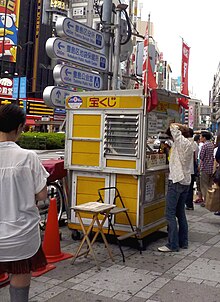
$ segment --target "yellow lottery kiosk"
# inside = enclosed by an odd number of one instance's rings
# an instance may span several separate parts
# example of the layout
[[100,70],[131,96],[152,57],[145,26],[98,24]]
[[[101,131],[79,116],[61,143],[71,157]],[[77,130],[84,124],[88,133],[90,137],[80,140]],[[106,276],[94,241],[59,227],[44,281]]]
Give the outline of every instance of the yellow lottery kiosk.
[[[65,155],[65,167],[69,170],[71,191],[70,196],[70,207],[91,201],[98,201],[98,189],[106,187],[116,187],[119,191],[125,205],[129,209],[128,213],[132,223],[137,232],[140,239],[166,226],[166,221],[164,215],[166,190],[168,179],[168,169],[165,154],[160,154],[152,150],[148,143],[149,134],[153,136],[162,130],[165,131],[171,121],[176,121],[179,116],[179,108],[176,102],[176,98],[159,94],[159,105],[152,113],[146,113],[146,104],[141,90],[119,90],[115,91],[86,92],[66,99],[67,119]],[[115,216],[114,225],[117,235],[122,235],[128,232],[129,226],[124,213]],[[71,216],[68,225],[71,230],[79,230],[80,226],[73,210]],[[105,202],[113,203],[113,199],[107,190],[104,197]],[[89,225],[89,218],[84,215],[84,223]],[[108,222],[106,222],[104,231],[108,231]]]

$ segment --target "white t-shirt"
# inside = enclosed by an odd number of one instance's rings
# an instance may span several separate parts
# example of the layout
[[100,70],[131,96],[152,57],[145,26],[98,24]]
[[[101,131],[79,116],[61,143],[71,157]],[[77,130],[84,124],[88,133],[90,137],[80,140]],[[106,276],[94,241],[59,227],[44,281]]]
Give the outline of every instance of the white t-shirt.
[[172,180],[173,184],[178,182],[183,185],[189,185],[191,182],[191,177],[193,164],[193,160],[195,145],[192,139],[191,142],[189,139],[184,137],[179,129],[178,125],[171,124],[170,127],[171,132],[174,142],[171,149],[171,152],[169,164],[169,180]]
[[38,210],[36,206],[35,195],[41,191],[46,184],[46,180],[49,175],[38,159],[37,154],[33,151],[23,149],[13,142],[0,142],[0,261],[14,261],[29,258],[35,254],[39,248],[41,242],[40,238],[39,223],[40,218]]

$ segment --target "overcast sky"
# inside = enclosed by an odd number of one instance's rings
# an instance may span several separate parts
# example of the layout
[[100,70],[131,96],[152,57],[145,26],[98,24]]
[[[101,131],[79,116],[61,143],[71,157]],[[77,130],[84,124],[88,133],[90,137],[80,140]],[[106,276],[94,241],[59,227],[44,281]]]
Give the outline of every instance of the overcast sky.
[[207,1],[191,0],[180,1],[172,0],[138,0],[144,4],[141,10],[141,20],[147,20],[150,12],[150,18],[154,25],[154,39],[157,41],[159,49],[164,55],[164,60],[167,60],[170,65],[173,72],[171,76],[176,77],[181,75],[181,36],[190,48],[189,71],[189,90],[193,92],[194,96],[202,100],[204,104],[208,104],[209,92],[212,87],[214,74],[216,73],[220,59],[220,0],[211,0]]

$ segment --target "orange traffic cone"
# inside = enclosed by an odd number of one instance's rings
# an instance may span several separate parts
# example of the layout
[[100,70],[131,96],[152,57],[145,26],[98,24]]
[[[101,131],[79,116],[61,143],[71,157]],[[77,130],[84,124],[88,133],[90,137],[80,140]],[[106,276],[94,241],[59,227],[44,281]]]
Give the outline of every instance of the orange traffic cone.
[[46,266],[37,270],[33,272],[32,271],[32,276],[34,277],[38,277],[46,273],[51,270],[55,269],[57,267],[52,264],[47,264]]
[[60,245],[60,239],[58,221],[57,206],[55,197],[50,199],[50,203],[47,222],[45,232],[43,244],[43,249],[47,259],[48,263],[52,263],[57,262],[73,257],[73,255],[68,253],[65,253],[61,252]]
[[0,274],[0,288],[5,286],[9,284],[9,277],[7,273],[2,273],[4,274]]
[[9,278],[7,273],[2,273],[4,274],[0,274],[0,282],[4,282],[5,281]]

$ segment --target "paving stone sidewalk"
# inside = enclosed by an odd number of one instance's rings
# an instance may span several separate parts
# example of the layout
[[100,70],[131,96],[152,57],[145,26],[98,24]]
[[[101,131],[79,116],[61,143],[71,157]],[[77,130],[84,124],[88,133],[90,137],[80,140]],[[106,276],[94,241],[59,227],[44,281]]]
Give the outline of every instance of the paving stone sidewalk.
[[[189,224],[189,236],[190,242],[188,250],[181,250],[177,253],[161,253],[157,251],[157,247],[166,243],[166,231],[165,229],[158,233],[157,240],[155,240],[156,236],[146,239],[146,249],[140,254],[136,249],[129,246],[122,246],[125,253],[126,262],[123,264],[121,255],[118,246],[113,244],[110,245],[115,259],[115,263],[108,259],[107,251],[101,242],[95,243],[94,248],[98,259],[101,264],[101,270],[98,271],[93,260],[90,256],[87,258],[81,257],[71,266],[71,259],[57,263],[55,269],[37,278],[33,278],[31,285],[30,296],[30,301],[35,302],[73,302],[117,302],[121,301],[138,302],[220,302],[220,217],[213,214],[196,204],[194,211],[187,211],[187,215]],[[61,229],[62,234],[61,249],[65,252],[74,252],[80,242],[71,240],[71,231],[65,227]],[[8,290],[8,286],[0,289],[0,302],[9,302]]]

